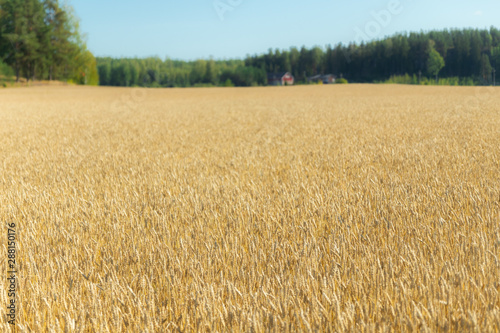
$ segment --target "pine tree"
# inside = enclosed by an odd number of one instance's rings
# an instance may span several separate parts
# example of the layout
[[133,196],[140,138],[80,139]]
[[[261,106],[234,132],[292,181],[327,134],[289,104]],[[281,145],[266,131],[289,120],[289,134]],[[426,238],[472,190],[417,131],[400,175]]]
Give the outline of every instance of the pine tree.
[[491,77],[493,70],[493,69],[491,65],[489,56],[487,54],[483,54],[481,57],[480,66],[480,74],[485,83],[489,84],[491,81]]
[[4,45],[4,50],[5,54],[3,56],[6,62],[14,67],[16,75],[16,81],[19,81],[22,69],[23,47],[23,42],[24,38],[23,33],[25,30],[25,16],[22,0],[0,0],[0,8],[2,8],[0,20],[2,33],[2,45]]

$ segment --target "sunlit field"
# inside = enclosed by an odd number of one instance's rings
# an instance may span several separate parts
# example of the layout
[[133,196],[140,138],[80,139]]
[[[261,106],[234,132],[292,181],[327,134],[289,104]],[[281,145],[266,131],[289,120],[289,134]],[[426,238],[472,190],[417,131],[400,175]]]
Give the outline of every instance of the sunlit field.
[[[7,223],[17,223],[17,327],[19,332],[128,332],[203,331],[265,332],[324,331],[460,331],[499,332],[500,319],[500,90],[491,88],[398,86],[394,85],[337,85],[263,88],[150,89],[54,87],[0,89],[0,220],[2,224],[0,265],[7,272]],[[0,279],[0,315],[5,319],[7,302],[7,279]],[[2,319],[0,331],[11,327]]]

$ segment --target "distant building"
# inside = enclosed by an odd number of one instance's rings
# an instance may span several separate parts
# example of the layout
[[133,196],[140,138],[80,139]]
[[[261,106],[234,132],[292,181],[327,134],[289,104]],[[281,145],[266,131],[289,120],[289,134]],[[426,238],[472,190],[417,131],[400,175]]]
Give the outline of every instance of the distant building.
[[294,83],[294,77],[288,72],[284,72],[280,73],[268,73],[267,77],[268,81],[268,85],[275,86],[293,85]]
[[336,76],[332,74],[328,74],[324,75],[316,75],[308,78],[308,81],[311,82],[317,83],[321,82],[324,84],[332,84],[336,82]]

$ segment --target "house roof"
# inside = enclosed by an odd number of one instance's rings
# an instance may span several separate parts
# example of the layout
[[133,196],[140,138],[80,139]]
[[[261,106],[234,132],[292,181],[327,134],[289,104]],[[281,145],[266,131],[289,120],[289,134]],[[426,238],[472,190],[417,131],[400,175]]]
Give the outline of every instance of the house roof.
[[278,73],[268,73],[267,76],[268,80],[278,80],[283,78],[286,74],[288,74],[292,75],[288,72],[282,72]]
[[336,78],[336,76],[332,74],[328,74],[322,75],[323,74],[319,74],[314,76],[308,77],[309,80],[313,80],[324,79],[330,77]]
[[324,76],[320,75],[314,75],[316,76],[312,76],[307,79],[311,80],[320,79]]

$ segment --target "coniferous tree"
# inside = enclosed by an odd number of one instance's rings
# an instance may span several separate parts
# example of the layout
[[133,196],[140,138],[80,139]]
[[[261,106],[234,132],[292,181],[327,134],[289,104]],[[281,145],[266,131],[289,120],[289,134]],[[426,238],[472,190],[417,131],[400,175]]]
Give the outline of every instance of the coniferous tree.
[[487,54],[483,54],[481,58],[480,65],[480,72],[481,78],[485,81],[483,82],[487,84],[491,82],[491,77],[493,70],[492,66],[491,65],[489,57]]

